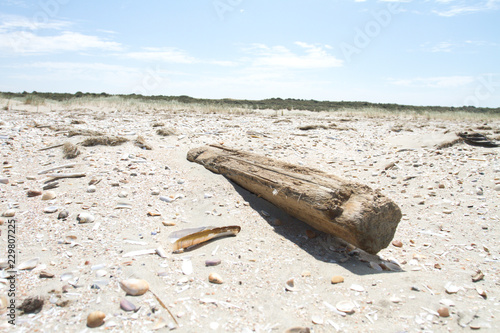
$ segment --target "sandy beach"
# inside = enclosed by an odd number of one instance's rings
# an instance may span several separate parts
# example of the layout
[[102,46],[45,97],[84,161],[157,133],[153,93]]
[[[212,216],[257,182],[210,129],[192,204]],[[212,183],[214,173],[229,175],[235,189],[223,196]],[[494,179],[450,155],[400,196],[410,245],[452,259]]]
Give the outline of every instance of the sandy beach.
[[[500,327],[499,271],[500,255],[500,148],[473,147],[457,140],[457,132],[479,132],[497,141],[500,135],[500,119],[477,116],[466,119],[347,111],[342,112],[256,111],[229,110],[209,112],[195,107],[143,106],[115,107],[110,103],[25,105],[19,100],[0,112],[0,143],[2,168],[0,190],[2,220],[0,242],[2,265],[0,284],[2,330],[21,332],[89,332],[93,331],[128,332],[283,332],[296,326],[314,332],[458,332],[476,330],[495,333]],[[315,168],[380,190],[400,207],[403,214],[391,246],[372,256],[331,235],[320,232],[226,179],[186,160],[187,151],[209,143],[240,149],[294,164]],[[242,230],[235,236],[215,240],[186,253],[172,253],[168,235],[175,231],[204,226],[239,226]],[[15,224],[16,258],[15,303],[18,308],[28,299],[40,298],[36,305],[15,312],[15,329],[8,322],[9,286],[7,257],[9,224]],[[119,282],[132,279],[146,280],[151,291],[139,296],[127,296]],[[126,138],[115,145],[82,145],[85,140],[101,136]],[[51,174],[80,173],[83,177],[59,179],[55,188],[43,190]],[[104,312],[104,323],[96,328],[87,328],[87,316],[94,311]],[[61,145],[67,143],[77,157],[66,159]],[[135,311],[124,311],[119,305],[124,298],[133,304]],[[220,285],[208,280],[211,273],[220,275]],[[88,224],[76,218],[88,214]],[[221,261],[215,266],[206,266],[206,261]],[[70,167],[43,172],[70,163]],[[172,312],[174,321],[160,301]]]

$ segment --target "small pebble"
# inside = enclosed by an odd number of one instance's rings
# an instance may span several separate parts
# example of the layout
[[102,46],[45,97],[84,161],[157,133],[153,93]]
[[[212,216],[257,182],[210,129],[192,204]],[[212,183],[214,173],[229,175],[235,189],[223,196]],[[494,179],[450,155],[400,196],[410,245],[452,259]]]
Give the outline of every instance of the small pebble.
[[500,184],[496,184],[494,188],[495,191],[500,191]]
[[449,309],[446,307],[442,307],[437,310],[437,311],[441,318],[442,317],[448,317],[450,316]]
[[43,193],[41,199],[44,200],[51,200],[55,198],[56,197],[56,193],[53,191],[47,191]]
[[312,230],[308,230],[310,229],[306,230],[306,236],[310,239],[316,238],[317,236],[316,232]]
[[331,283],[334,284],[343,283],[344,281],[344,277],[340,276],[333,276],[331,279]]
[[398,247],[399,247],[399,248],[403,246],[403,245],[402,241],[398,240],[394,240],[392,243],[393,246]]
[[88,192],[86,193],[95,193],[97,188],[96,187],[95,185],[90,185],[91,186],[88,186],[86,191]]
[[222,278],[219,274],[215,273],[210,273],[208,278],[209,282],[216,284],[221,284],[223,283],[223,279]]
[[118,197],[122,198],[126,198],[128,195],[129,194],[125,191],[121,191],[118,195]]
[[9,179],[7,178],[0,178],[0,183],[4,184],[8,184],[9,183]]
[[57,218],[60,219],[65,219],[69,216],[69,212],[66,210],[64,210],[59,213]]

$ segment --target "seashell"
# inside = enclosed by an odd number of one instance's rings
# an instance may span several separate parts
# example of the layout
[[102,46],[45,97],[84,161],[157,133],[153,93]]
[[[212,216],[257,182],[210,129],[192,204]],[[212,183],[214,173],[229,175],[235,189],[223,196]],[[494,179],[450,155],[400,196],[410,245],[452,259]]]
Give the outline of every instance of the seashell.
[[91,328],[95,328],[101,326],[104,322],[105,315],[103,312],[99,311],[95,311],[91,313],[90,313],[87,318],[87,326]]
[[323,325],[324,322],[322,317],[318,316],[312,316],[312,323],[319,325]]
[[477,286],[476,289],[477,293],[482,297],[486,299],[487,297],[486,291],[481,288],[482,287]]
[[75,277],[74,276],[72,273],[62,273],[60,277],[61,281],[66,281],[71,279]]
[[54,213],[60,209],[56,206],[48,206],[43,209],[43,212],[49,214]]
[[140,308],[139,306],[139,308],[136,306],[131,302],[124,298],[120,300],[120,308],[125,311],[129,312],[132,311],[137,312]]
[[65,219],[69,216],[69,212],[66,210],[62,210],[64,211],[61,211],[58,215],[57,219]]
[[285,290],[293,292],[299,291],[298,290],[295,286],[294,282],[294,278],[290,278],[290,279],[286,281],[285,286]]
[[219,259],[209,259],[205,261],[205,266],[216,266],[220,264],[221,264],[221,260]]
[[438,313],[440,317],[448,317],[450,316],[449,309],[446,307],[442,307],[438,309],[437,312]]
[[42,194],[41,200],[51,200],[55,198],[56,198],[56,193],[53,191],[47,191]]
[[402,271],[401,267],[397,264],[396,263],[385,261],[387,262],[380,263],[380,267],[384,270],[391,271]]
[[126,198],[128,195],[129,194],[125,191],[121,191],[118,195],[118,197],[122,198]]
[[4,212],[3,212],[2,216],[5,217],[14,217],[16,212],[14,209],[9,209]]
[[149,290],[149,286],[148,282],[142,279],[127,279],[129,280],[124,280],[119,282],[120,286],[128,295],[135,296],[139,296],[144,294]]
[[354,310],[355,306],[353,302],[349,301],[341,301],[336,304],[336,306],[337,310],[349,314],[354,312]]
[[18,265],[17,269],[20,270],[29,270],[34,268],[38,265],[39,259],[38,257],[37,257],[24,262]]
[[42,195],[42,192],[41,191],[33,190],[28,190],[27,195],[29,197],[33,197]]
[[447,307],[454,307],[455,305],[454,301],[453,301],[449,299],[441,299],[440,301],[440,305],[441,304]]
[[221,284],[223,283],[223,279],[222,278],[219,274],[215,273],[210,273],[208,278],[209,282],[216,284]]
[[156,249],[156,253],[162,258],[164,258],[168,257],[168,255],[164,248],[161,246],[160,246]]
[[86,192],[89,193],[95,193],[97,188],[96,187],[95,185],[90,185],[89,187],[88,185]]
[[472,277],[472,281],[475,282],[477,282],[483,279],[484,277],[484,273],[481,272],[481,270],[478,270]]
[[305,327],[293,327],[288,329],[283,333],[309,333],[311,332],[309,328]]
[[94,222],[95,218],[92,214],[84,212],[79,214],[78,214],[77,218],[76,218],[78,222],[82,224],[85,223],[90,223]]
[[8,262],[8,259],[6,258],[0,258],[0,270],[2,270],[10,266]]
[[446,293],[451,294],[457,293],[460,289],[459,287],[454,285],[450,282],[449,282],[445,285],[445,289]]
[[340,276],[333,276],[331,280],[331,283],[334,284],[343,283],[344,281],[344,277]]
[[42,270],[39,275],[40,278],[53,278],[54,276],[55,275],[51,273],[44,270]]
[[103,277],[107,275],[107,271],[103,269],[100,269],[95,272],[96,277]]
[[370,267],[378,271],[382,271],[383,269],[378,263],[374,262],[370,262]]
[[173,198],[165,196],[159,196],[159,198],[160,200],[165,202],[170,203],[176,200],[174,199],[176,198]]
[[132,209],[132,205],[130,203],[126,202],[120,202],[113,208],[116,209]]
[[193,268],[191,260],[187,259],[183,259],[182,265],[181,269],[184,275],[189,275],[193,273]]
[[161,223],[165,226],[175,226],[176,224],[177,223],[164,221]]
[[359,292],[364,292],[365,290],[363,286],[355,284],[352,284],[350,287],[351,290]]
[[9,183],[9,179],[7,178],[0,178],[0,183],[4,184],[8,184]]

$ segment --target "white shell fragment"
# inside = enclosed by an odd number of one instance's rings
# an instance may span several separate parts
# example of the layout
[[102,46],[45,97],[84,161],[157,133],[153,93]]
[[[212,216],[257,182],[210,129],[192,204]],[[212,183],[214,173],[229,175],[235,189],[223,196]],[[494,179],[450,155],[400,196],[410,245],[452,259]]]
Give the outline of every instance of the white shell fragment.
[[351,313],[353,313],[355,308],[355,304],[353,302],[349,301],[341,301],[336,304],[336,309],[339,311],[350,314]]
[[78,214],[77,218],[76,218],[78,222],[82,224],[85,223],[90,223],[94,222],[95,218],[92,214],[85,212]]
[[285,285],[285,289],[286,291],[295,292],[299,290],[295,287],[294,278],[290,278],[290,279],[286,281]]
[[119,282],[120,286],[128,295],[135,296],[139,296],[144,294],[149,290],[149,286],[148,282],[142,279],[127,279],[129,280],[124,280]]
[[192,263],[190,259],[183,259],[182,261],[182,265],[181,269],[184,275],[191,275],[193,272],[193,268]]
[[17,267],[18,270],[29,270],[34,268],[38,265],[39,259],[38,257],[37,257],[21,263]]

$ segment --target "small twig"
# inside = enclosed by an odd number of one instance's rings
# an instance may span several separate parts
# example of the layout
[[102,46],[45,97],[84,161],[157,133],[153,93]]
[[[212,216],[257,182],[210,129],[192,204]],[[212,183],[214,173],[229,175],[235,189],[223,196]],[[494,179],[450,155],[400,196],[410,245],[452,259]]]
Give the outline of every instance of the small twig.
[[149,289],[149,290],[157,300],[163,308],[167,310],[171,317],[174,321],[177,326],[178,328],[179,326],[179,325],[177,321],[171,312],[166,306],[160,299],[153,291]]
[[59,174],[48,174],[47,176],[51,178],[50,180],[46,181],[47,182],[48,182],[59,179],[68,178],[79,178],[84,177],[87,175],[84,173],[63,173]]
[[39,149],[38,151],[43,151],[51,149],[60,147],[64,145],[65,144],[58,144],[56,145],[55,145]]
[[59,169],[68,168],[72,168],[77,165],[75,164],[77,163],[71,163],[69,164],[63,165],[54,167],[40,171],[38,173],[39,175],[48,173],[52,171],[58,170]]

